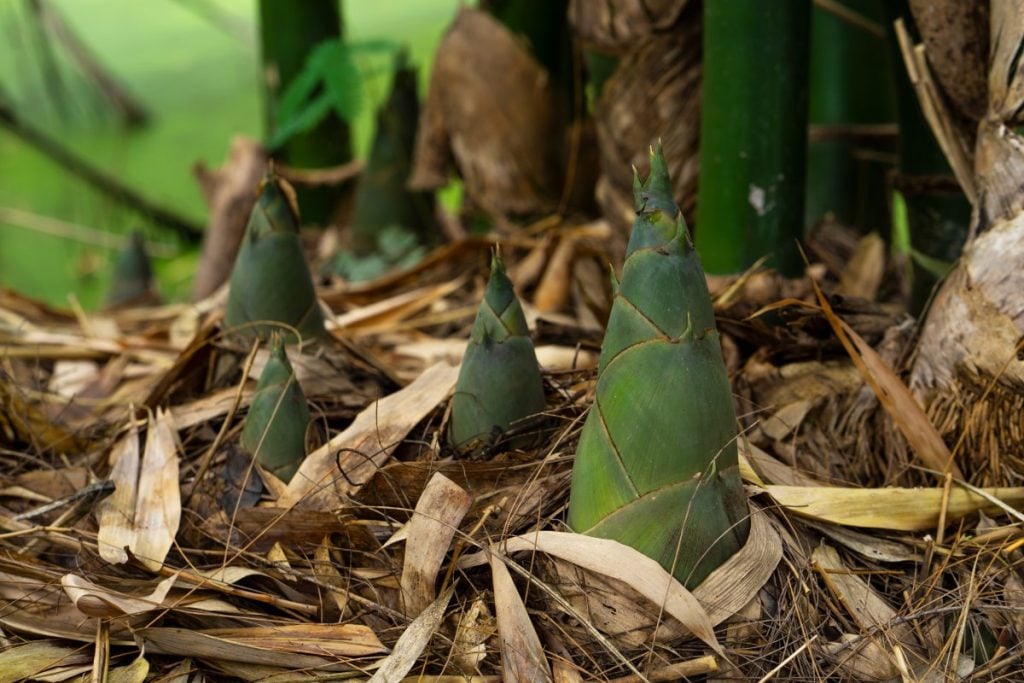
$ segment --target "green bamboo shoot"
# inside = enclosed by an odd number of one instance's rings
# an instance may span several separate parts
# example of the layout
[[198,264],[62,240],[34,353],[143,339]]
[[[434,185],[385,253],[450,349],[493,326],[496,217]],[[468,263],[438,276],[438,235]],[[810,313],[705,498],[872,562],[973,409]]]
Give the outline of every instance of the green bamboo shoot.
[[491,275],[470,336],[452,401],[448,442],[460,450],[470,450],[476,446],[489,444],[516,422],[545,410],[545,399],[541,374],[522,308],[500,259],[493,255]]
[[665,160],[660,147],[652,152],[650,177],[643,184],[635,176],[634,193],[637,213],[601,352],[595,398],[580,438],[573,472],[568,525],[578,532],[621,541],[657,560],[681,582],[692,588],[743,545],[747,536],[746,505],[738,469],[735,413],[704,273],[673,195]]
[[[292,328],[306,341],[326,334],[308,265],[299,240],[298,213],[290,186],[271,174],[262,183],[232,272],[225,321],[229,327],[237,327],[240,335],[267,338],[272,331],[284,332]],[[287,342],[297,341],[290,331],[283,336]]]
[[277,477],[286,482],[290,481],[305,457],[306,433],[311,418],[306,399],[298,382],[279,338],[275,337],[270,356],[258,382],[242,432],[241,446],[265,468]]

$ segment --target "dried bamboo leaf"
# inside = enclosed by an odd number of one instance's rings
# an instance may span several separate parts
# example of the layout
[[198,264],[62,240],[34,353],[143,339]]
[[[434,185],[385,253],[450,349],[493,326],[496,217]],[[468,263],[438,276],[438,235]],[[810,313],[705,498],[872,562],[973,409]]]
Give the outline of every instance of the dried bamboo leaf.
[[442,622],[445,612],[454,592],[454,588],[450,587],[412,621],[399,638],[394,647],[392,653],[379,662],[379,667],[368,683],[387,683],[401,679],[409,672]]
[[[714,648],[719,647],[711,628],[742,610],[770,578],[782,556],[781,540],[762,513],[751,516],[751,530],[746,544],[690,593],[657,563],[629,548],[613,541],[551,531],[541,531],[510,538],[505,541],[506,552],[511,553],[523,550],[538,550],[563,559],[585,569],[619,581],[645,599],[663,607],[665,612],[680,622],[683,628]],[[459,568],[477,566],[488,561],[485,552],[461,557]],[[677,635],[670,630],[665,637]]]
[[[447,161],[453,156],[465,183],[466,192],[476,205],[495,215],[540,213],[553,209],[562,186],[563,122],[551,78],[520,39],[489,14],[474,8],[462,7],[436,50],[429,91],[421,116],[410,186],[414,190],[434,189],[448,182]],[[531,106],[508,106],[508,101],[529,102]]]
[[507,567],[496,554],[491,554],[490,564],[493,584],[496,618],[504,679],[508,681],[551,681],[551,672],[545,652]]
[[100,556],[111,564],[123,564],[129,560],[125,548],[130,546],[134,538],[131,521],[135,516],[136,489],[140,464],[140,453],[137,424],[132,420],[128,433],[115,444],[110,455],[112,467],[110,478],[115,484],[115,491],[97,505],[97,516],[99,525],[97,544]]
[[431,604],[436,597],[435,587],[439,570],[461,521],[471,507],[472,497],[462,488],[440,473],[436,473],[428,483],[416,506],[413,516],[407,526],[407,539],[401,581],[401,587],[406,614],[411,617],[419,614]]
[[202,631],[207,635],[261,648],[283,652],[343,658],[362,657],[387,651],[375,633],[367,626],[359,624],[316,624],[310,623],[224,629],[213,629]]
[[[812,553],[812,561],[829,589],[840,602],[863,632],[868,634],[868,640],[876,640],[875,634],[883,634],[887,646],[894,642],[911,651],[920,649],[912,627],[908,624],[892,624],[898,614],[864,579],[854,574],[844,563],[835,549],[822,542]],[[896,676],[898,672],[895,662],[890,662],[888,667],[881,666],[885,671],[885,678]],[[887,653],[888,647],[881,647],[878,652]],[[884,661],[875,664],[882,665]]]
[[149,673],[150,667],[149,662],[141,655],[126,666],[118,667],[109,670],[105,679],[106,683],[143,683],[146,679]]
[[859,335],[833,312],[829,303],[817,283],[812,281],[819,304],[835,334],[862,375],[892,419],[926,467],[942,472],[948,471],[956,478],[963,479],[963,474],[942,438],[906,385],[877,352]]
[[[837,487],[768,486],[764,489],[781,505],[796,514],[824,521],[848,526],[910,531],[934,530],[938,523],[943,502],[943,488],[868,488],[858,489]],[[1002,510],[999,506],[979,495],[955,486],[950,490],[946,510],[946,522],[950,523],[979,512],[990,514]],[[1024,508],[1024,487],[981,489],[986,493],[1017,509]]]
[[38,680],[51,670],[58,667],[62,668],[73,667],[87,671],[91,669],[91,655],[82,649],[62,646],[52,641],[34,641],[8,648],[0,653],[0,683],[13,683],[26,680]]
[[[429,368],[414,382],[396,393],[376,401],[360,413],[349,427],[320,448],[308,455],[278,502],[280,507],[301,506],[330,510],[342,507],[346,497],[354,494],[390,456],[391,452],[412,428],[444,399],[454,386],[459,370],[445,363],[440,363]],[[339,465],[344,475],[338,474]]]
[[[507,553],[529,550],[538,550],[567,560],[581,567],[621,581],[629,586],[657,605],[664,605],[665,611],[685,625],[692,633],[717,651],[720,647],[715,637],[709,614],[691,593],[662,568],[658,562],[635,550],[616,541],[565,532],[541,531],[508,539],[504,544]],[[459,566],[468,567],[487,561],[481,553],[462,559]]]
[[90,616],[107,618],[139,613],[161,608],[166,597],[177,579],[176,574],[162,580],[150,594],[143,596],[133,596],[99,586],[87,578],[74,574],[67,574],[61,578],[61,584],[74,605],[84,614]]
[[469,608],[461,613],[453,640],[452,659],[463,671],[470,671],[477,670],[486,657],[487,653],[486,642],[496,633],[496,624],[495,619],[492,615],[487,602],[482,595],[478,595],[472,602]]
[[111,478],[115,483],[115,493],[97,505],[99,522],[98,545],[101,557],[112,564],[122,564],[128,560],[126,549],[150,571],[159,571],[173,542],[180,522],[181,506],[179,482],[176,428],[170,413],[158,408],[156,416],[149,421],[145,450],[140,462],[138,454],[137,430],[134,426],[111,453],[113,467]]

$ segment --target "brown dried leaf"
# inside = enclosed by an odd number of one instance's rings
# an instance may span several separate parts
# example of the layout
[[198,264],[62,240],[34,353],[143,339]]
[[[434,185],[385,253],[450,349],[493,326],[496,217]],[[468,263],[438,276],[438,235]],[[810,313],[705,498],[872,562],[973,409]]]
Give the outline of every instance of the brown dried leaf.
[[853,255],[841,275],[838,291],[847,296],[857,297],[873,301],[881,284],[886,265],[885,258],[886,245],[880,236],[876,233],[872,232],[861,238]]
[[492,553],[490,557],[497,625],[502,662],[502,669],[505,681],[551,681],[551,673],[545,652],[507,567],[497,555]]
[[925,466],[934,470],[951,473],[955,478],[963,479],[963,475],[942,438],[910,391],[900,378],[868,343],[833,312],[829,303],[817,283],[812,282],[819,304],[834,332],[852,360],[885,409]]
[[559,241],[547,263],[547,267],[541,280],[534,294],[533,303],[540,313],[545,313],[562,310],[569,300],[572,266],[575,255],[576,240],[569,235],[565,235]]
[[486,601],[483,596],[479,595],[473,599],[469,607],[459,615],[459,619],[452,645],[452,660],[464,671],[478,670],[479,665],[483,662],[487,654],[486,642],[496,632],[496,624]]
[[419,614],[433,602],[436,596],[435,586],[439,569],[462,519],[471,507],[472,497],[462,488],[440,473],[436,473],[428,483],[417,504],[412,518],[407,526],[407,538],[401,582],[401,587],[406,615],[411,617]]
[[411,669],[442,622],[445,612],[454,592],[454,587],[449,587],[442,595],[424,610],[409,624],[396,643],[391,654],[380,661],[378,669],[368,683],[388,683],[402,679]]
[[[612,540],[565,532],[541,531],[508,539],[504,545],[509,554],[520,551],[535,550],[559,557],[587,569],[623,582],[657,605],[664,605],[665,611],[685,625],[691,633],[718,651],[720,647],[715,637],[709,614],[694,596],[661,567],[659,563],[630,547]],[[459,566],[471,566],[484,563],[483,552],[463,559]]]
[[89,616],[110,618],[150,611],[161,607],[177,578],[176,574],[162,580],[151,593],[145,596],[133,596],[99,586],[87,578],[73,574],[67,574],[61,578],[61,584],[74,605],[84,614]]
[[[564,125],[549,75],[516,35],[486,12],[466,7],[462,8],[436,50],[428,96],[424,106],[416,142],[414,166],[409,185],[413,190],[433,190],[447,182],[446,164],[450,151],[464,180],[467,194],[475,204],[493,215],[540,213],[554,209],[562,183]],[[531,106],[509,106],[510,102],[529,102]]]
[[116,444],[111,454],[113,468],[110,477],[115,483],[115,492],[96,506],[100,529],[97,542],[101,558],[113,564],[122,564],[128,561],[128,550],[147,570],[159,571],[174,540],[180,521],[181,510],[176,429],[171,414],[158,408],[156,416],[150,420],[144,454],[140,463],[137,430],[134,424],[127,435]]
[[220,168],[213,171],[198,163],[193,170],[210,210],[201,253],[193,286],[193,300],[200,300],[212,294],[226,281],[233,265],[246,225],[247,218],[256,198],[255,191],[266,167],[266,153],[256,141],[237,135],[232,141],[228,159]]
[[[391,452],[412,428],[450,393],[458,376],[458,368],[440,362],[426,370],[416,381],[399,391],[375,402],[361,412],[347,429],[307,456],[277,504],[282,507],[300,506],[331,510],[343,507],[346,497],[354,494],[390,456]],[[339,465],[345,476],[338,473]]]
[[0,683],[11,683],[28,680],[38,680],[58,669],[69,677],[91,670],[92,655],[81,648],[64,647],[50,641],[34,641],[15,646],[0,652]]
[[[765,490],[782,506],[799,515],[842,525],[908,531],[934,530],[938,523],[943,500],[943,488],[864,488],[781,486],[766,486]],[[1001,508],[982,496],[955,486],[949,492],[946,510],[946,522],[952,523],[968,515],[982,511],[988,513],[999,512]],[[1024,488],[989,488],[982,491],[1015,508],[1024,508]]]
[[[822,542],[812,553],[812,561],[830,591],[842,604],[863,632],[869,634],[868,639],[875,640],[873,633],[884,633],[887,645],[894,641],[911,650],[917,649],[918,645],[913,629],[909,624],[892,624],[898,614],[866,581],[852,572],[844,563],[835,549]],[[898,672],[895,663],[890,663],[885,678],[896,676]],[[887,648],[879,647],[877,652],[887,654]],[[882,665],[885,660],[875,664]]]
[[361,657],[383,651],[383,647],[368,628],[356,625],[301,624],[295,625],[202,631],[172,627],[139,628],[137,635],[145,644],[147,653],[195,657],[206,660],[222,660],[240,663],[317,671],[349,671],[354,667],[343,659]]

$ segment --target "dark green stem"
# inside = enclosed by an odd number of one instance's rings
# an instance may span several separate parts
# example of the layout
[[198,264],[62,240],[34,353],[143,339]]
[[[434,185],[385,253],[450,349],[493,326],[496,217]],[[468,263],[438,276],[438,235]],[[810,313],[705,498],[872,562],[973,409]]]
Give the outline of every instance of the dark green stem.
[[771,265],[792,276],[802,271],[796,243],[803,233],[807,123],[807,92],[810,10],[810,1],[718,0],[704,4],[704,76],[702,98],[699,189],[696,241],[707,271],[715,273],[740,272],[762,256],[771,255]]
[[[282,94],[305,66],[308,55],[321,42],[342,38],[343,28],[339,0],[259,0],[260,33],[266,95],[265,120],[268,138],[273,134],[277,120],[277,111]],[[349,126],[332,111],[309,131],[292,136],[274,152],[275,158],[291,166],[303,168],[318,168],[338,166],[352,159]],[[327,223],[338,199],[339,189],[334,187],[299,188],[298,198],[305,222],[323,225]]]

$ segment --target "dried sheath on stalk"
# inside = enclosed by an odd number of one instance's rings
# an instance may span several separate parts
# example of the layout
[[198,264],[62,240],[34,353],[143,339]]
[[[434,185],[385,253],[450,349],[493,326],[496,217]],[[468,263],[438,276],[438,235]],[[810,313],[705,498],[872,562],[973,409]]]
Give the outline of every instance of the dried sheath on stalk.
[[449,434],[449,442],[458,449],[468,450],[475,445],[491,443],[495,437],[518,421],[545,410],[545,399],[540,371],[521,305],[505,272],[503,262],[496,255],[492,257],[491,275],[470,336],[452,401]]
[[573,530],[626,543],[655,559],[691,588],[744,544],[747,534],[746,503],[738,471],[734,408],[704,274],[674,199],[661,146],[652,152],[651,173],[646,182],[634,181],[636,217],[601,353],[595,399],[579,441],[571,489],[569,523]]

